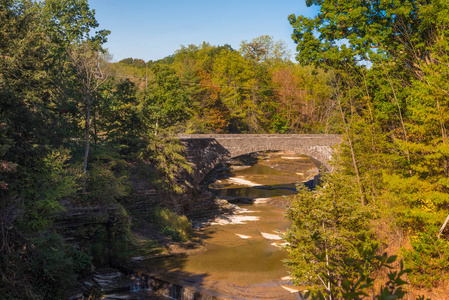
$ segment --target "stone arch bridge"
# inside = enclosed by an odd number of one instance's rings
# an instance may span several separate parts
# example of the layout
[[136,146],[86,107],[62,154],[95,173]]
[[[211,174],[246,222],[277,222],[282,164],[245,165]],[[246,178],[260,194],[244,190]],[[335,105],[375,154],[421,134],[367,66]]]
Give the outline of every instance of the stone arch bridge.
[[342,141],[339,135],[316,134],[190,134],[177,136],[185,146],[188,160],[193,164],[192,184],[198,185],[205,176],[217,165],[231,158],[250,153],[261,151],[292,151],[298,154],[308,155],[319,168],[323,167],[327,170],[331,171],[332,147]]

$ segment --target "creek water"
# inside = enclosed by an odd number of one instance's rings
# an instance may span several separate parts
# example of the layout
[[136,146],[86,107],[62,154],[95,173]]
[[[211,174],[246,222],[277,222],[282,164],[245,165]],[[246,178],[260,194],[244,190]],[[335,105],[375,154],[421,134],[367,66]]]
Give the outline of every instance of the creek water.
[[174,274],[202,286],[211,287],[225,294],[243,297],[257,297],[254,293],[273,299],[288,299],[288,293],[279,286],[286,280],[282,277],[288,276],[288,271],[283,262],[288,256],[286,252],[281,248],[283,244],[282,235],[289,226],[289,221],[284,218],[285,210],[291,196],[295,194],[295,183],[302,181],[306,181],[306,177],[313,178],[317,171],[315,165],[306,157],[291,154],[281,153],[267,156],[254,165],[234,167],[221,173],[216,181],[209,186],[224,203],[234,202],[234,213],[218,216],[198,231],[205,250],[186,255],[152,260],[149,267],[165,270],[166,273]]
[[274,279],[278,279],[287,275],[287,271],[283,265],[282,260],[288,257],[280,248],[283,242],[280,236],[281,232],[285,232],[289,224],[283,217],[284,210],[267,204],[238,204],[243,209],[236,217],[224,218],[224,222],[218,222],[204,229],[206,252],[190,256],[185,260],[184,269],[189,272],[207,274],[217,280],[225,280],[234,284],[245,285],[259,283]]

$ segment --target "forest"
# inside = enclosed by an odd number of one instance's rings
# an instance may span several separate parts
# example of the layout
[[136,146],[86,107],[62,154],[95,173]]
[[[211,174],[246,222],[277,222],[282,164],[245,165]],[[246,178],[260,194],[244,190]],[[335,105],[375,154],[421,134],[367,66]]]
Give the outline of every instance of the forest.
[[[67,292],[95,266],[120,263],[134,248],[132,204],[137,202],[132,186],[136,174],[144,174],[162,197],[159,211],[146,214],[147,222],[159,222],[163,214],[180,222],[165,233],[176,240],[189,239],[189,227],[185,202],[192,188],[179,180],[180,174],[190,172],[191,168],[176,137],[180,133],[339,133],[344,141],[335,151],[333,174],[325,174],[321,187],[312,192],[301,185],[285,216],[293,223],[286,237],[291,258],[286,262],[297,283],[304,285],[313,299],[399,299],[408,294],[420,299],[443,297],[449,293],[449,154],[447,128],[449,124],[449,3],[445,0],[306,0],[307,6],[315,5],[320,9],[315,18],[292,15],[288,16],[297,50],[294,63],[284,43],[266,35],[242,42],[239,49],[208,44],[181,46],[174,54],[155,62],[131,57],[114,63],[104,46],[110,33],[100,27],[86,0],[0,0],[0,294],[6,299],[57,299],[67,297]],[[117,212],[114,235],[99,226],[74,233],[61,226],[61,214],[73,209],[106,207]]]

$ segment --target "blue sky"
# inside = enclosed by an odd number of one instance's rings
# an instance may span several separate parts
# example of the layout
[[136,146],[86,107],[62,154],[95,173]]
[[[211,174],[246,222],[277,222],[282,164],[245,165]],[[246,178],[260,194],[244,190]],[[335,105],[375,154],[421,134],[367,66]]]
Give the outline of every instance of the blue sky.
[[140,58],[146,60],[157,60],[172,54],[183,45],[193,44],[198,45],[204,41],[214,45],[230,44],[234,49],[238,49],[242,40],[249,40],[262,35],[270,35],[276,40],[284,40],[294,54],[295,45],[291,39],[292,29],[287,19],[289,14],[312,16],[316,14],[315,8],[308,8],[305,4],[305,0],[232,0],[222,1],[208,0],[192,0],[188,1],[170,0],[89,0],[90,7],[96,11],[96,18],[100,25],[99,29],[107,29],[112,31],[105,46],[113,56],[113,60],[117,61],[127,57]]

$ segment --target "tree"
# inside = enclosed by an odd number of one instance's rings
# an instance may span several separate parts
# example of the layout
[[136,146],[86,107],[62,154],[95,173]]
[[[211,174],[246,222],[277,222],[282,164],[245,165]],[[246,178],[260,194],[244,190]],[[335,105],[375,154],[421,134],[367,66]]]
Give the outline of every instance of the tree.
[[90,10],[87,0],[66,0],[62,1],[52,0],[47,0],[42,5],[41,11],[46,24],[47,32],[54,42],[59,47],[55,49],[55,54],[63,57],[67,55],[71,62],[80,85],[81,91],[84,98],[85,124],[85,150],[83,168],[83,191],[86,192],[87,166],[90,143],[90,129],[92,102],[92,94],[96,92],[99,86],[106,80],[107,76],[104,69],[105,64],[101,65],[100,53],[103,52],[101,45],[107,41],[106,37],[110,32],[106,30],[101,30],[92,35],[90,33],[91,29],[98,27],[98,23],[95,18],[95,11]]
[[116,83],[112,81],[102,87],[100,92],[101,102],[99,109],[101,118],[101,128],[106,131],[106,138],[110,143],[119,145],[117,147],[129,147],[137,139],[138,133],[142,128],[141,122],[139,118],[138,103],[138,90],[136,84],[128,79],[123,79]]
[[20,226],[28,232],[37,232],[37,231],[50,228],[53,223],[53,218],[56,213],[64,210],[59,200],[70,196],[74,196],[79,186],[79,173],[67,163],[71,157],[69,150],[62,148],[53,150],[48,154],[37,162],[35,168],[28,171],[31,173],[23,182],[23,193],[25,197],[24,205],[26,209]]
[[190,96],[182,86],[179,78],[172,67],[157,64],[151,67],[154,78],[149,84],[148,89],[141,95],[139,109],[139,116],[143,126],[142,130],[139,135],[141,141],[141,145],[136,155],[143,161],[152,163],[156,171],[155,181],[159,188],[164,192],[182,193],[184,190],[178,182],[178,180],[184,171],[190,172],[191,168],[183,154],[183,147],[175,136],[190,115],[191,109],[189,104]]
[[247,41],[242,41],[240,45],[240,51],[243,57],[258,63],[267,63],[286,62],[290,60],[290,53],[285,43],[280,40],[275,42],[271,36],[266,35],[262,35],[262,36],[255,38],[249,42]]
[[[184,188],[178,180],[183,177],[183,172],[191,173],[192,169],[184,155],[184,147],[176,137],[173,132],[173,128],[160,128],[158,134],[154,131],[148,130],[142,134],[143,146],[137,156],[144,161],[150,162],[154,165],[156,174],[153,179],[159,189],[163,192],[167,193],[169,197],[173,197],[173,193],[181,194],[184,192]],[[176,203],[174,203],[174,208],[179,210]]]
[[190,95],[183,89],[179,78],[173,69],[167,66],[161,66],[157,65],[151,68],[155,78],[149,84],[149,88],[142,96],[140,107],[140,111],[141,117],[146,127],[158,135],[159,128],[167,128],[175,126],[186,120],[190,114],[190,104],[189,106]]
[[217,58],[213,68],[214,82],[220,86],[220,95],[224,103],[229,109],[234,128],[230,131],[253,131],[257,130],[258,119],[257,107],[252,100],[252,92],[255,87],[253,86],[254,74],[254,69],[251,63],[240,55],[237,51],[224,50]]
[[82,91],[84,98],[85,122],[85,151],[83,163],[83,191],[86,192],[87,172],[87,167],[90,145],[90,131],[93,94],[97,92],[100,85],[104,83],[108,78],[107,67],[107,62],[103,61],[98,46],[89,41],[87,41],[79,45],[74,44],[69,47],[68,52],[70,58],[81,86]]
[[45,30],[54,43],[61,56],[69,45],[74,44],[80,44],[88,40],[94,44],[98,45],[105,44],[107,35],[111,32],[107,30],[100,30],[91,35],[91,30],[100,26],[95,18],[95,10],[91,10],[87,0],[47,0],[41,2],[39,9],[43,19]]
[[[347,64],[356,66],[357,62],[365,60],[372,61],[382,56],[392,58],[399,57],[404,46],[396,41],[401,36],[412,34],[408,37],[417,37],[420,33],[418,29],[421,22],[419,15],[415,13],[419,8],[420,0],[392,1],[367,1],[345,0],[336,2],[328,0],[306,0],[307,6],[317,5],[321,11],[313,19],[301,16],[290,15],[289,20],[294,29],[293,38],[298,44],[298,60],[303,63],[322,63],[331,66],[343,66]],[[342,40],[348,41],[343,44]]]
[[277,103],[277,114],[284,119],[286,128],[291,132],[309,132],[313,130],[320,132],[330,132],[332,124],[332,118],[335,118],[335,101],[332,99],[328,84],[330,75],[332,76],[330,72],[325,73],[324,70],[316,70],[311,67],[289,64],[283,64],[276,67],[271,70],[272,76],[271,78],[274,85],[275,99]]
[[439,278],[446,278],[449,270],[445,261],[448,249],[447,233],[444,229],[448,214],[448,193],[447,116],[447,84],[448,46],[447,42],[449,23],[447,16],[449,5],[446,0],[425,1],[417,0],[397,1],[309,0],[307,5],[319,5],[319,12],[314,19],[291,15],[289,19],[294,29],[294,39],[298,44],[298,60],[302,63],[334,68],[346,83],[339,85],[342,121],[352,121],[343,124],[348,138],[347,153],[352,158],[342,162],[346,175],[358,169],[354,176],[358,178],[361,186],[360,193],[383,208],[383,218],[390,222],[390,229],[406,233],[413,249],[404,251],[406,264],[414,269],[409,277],[415,285],[430,287],[438,283]]
[[[292,221],[291,229],[286,233],[287,249],[292,258],[286,261],[291,273],[299,284],[306,285],[314,299],[323,294],[325,299],[337,299],[342,296],[341,288],[345,283],[352,284],[356,282],[360,275],[365,276],[375,271],[374,263],[365,260],[366,264],[350,264],[349,261],[364,260],[363,250],[373,253],[377,246],[377,242],[373,239],[374,233],[371,228],[370,220],[374,217],[374,211],[372,207],[363,206],[359,201],[357,186],[352,178],[340,175],[335,175],[327,178],[325,187],[313,192],[304,187],[299,186],[299,193],[294,199],[287,213],[287,218]],[[362,270],[356,267],[362,266]]]
[[8,129],[8,136],[12,141],[12,147],[7,156],[30,150],[29,145],[35,143],[41,145],[48,143],[61,143],[70,133],[72,129],[70,123],[71,114],[61,114],[70,101],[61,101],[62,92],[57,73],[58,69],[57,62],[53,59],[51,50],[53,46],[43,34],[43,26],[32,3],[27,1],[20,2],[14,1],[3,1],[0,12],[1,16],[0,27],[1,40],[0,45],[0,107],[1,119]]
[[204,71],[200,73],[201,80],[199,84],[202,86],[201,90],[196,95],[200,100],[198,104],[194,109],[196,115],[189,121],[194,124],[189,127],[195,126],[195,131],[199,131],[199,133],[207,132],[220,133],[224,133],[228,131],[230,116],[229,111],[222,101],[220,94],[220,87],[212,82],[211,74]]

